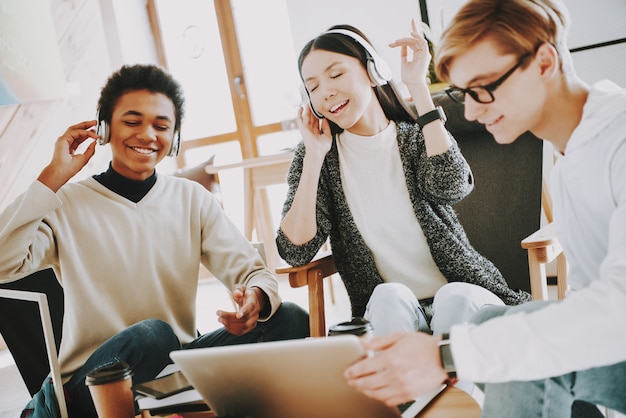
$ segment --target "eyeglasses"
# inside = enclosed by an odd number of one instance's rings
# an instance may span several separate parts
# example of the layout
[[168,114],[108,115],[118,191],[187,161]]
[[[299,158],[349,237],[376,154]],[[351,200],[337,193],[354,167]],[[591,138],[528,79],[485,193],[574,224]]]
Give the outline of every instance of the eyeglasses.
[[497,80],[490,84],[483,86],[477,86],[465,88],[453,87],[455,86],[446,89],[446,93],[451,99],[464,105],[466,93],[475,101],[483,104],[495,102],[494,91],[500,87],[524,62],[533,54],[526,54],[521,58],[517,64]]

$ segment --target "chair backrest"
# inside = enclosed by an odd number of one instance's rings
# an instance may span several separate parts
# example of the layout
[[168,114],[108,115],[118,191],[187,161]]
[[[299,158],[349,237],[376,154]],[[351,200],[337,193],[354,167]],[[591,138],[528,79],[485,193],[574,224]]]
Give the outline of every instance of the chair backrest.
[[[0,333],[5,341],[31,396],[39,390],[44,380],[50,371],[45,339],[38,305],[32,301],[13,299],[0,296]],[[52,269],[47,269],[32,274],[17,281],[0,285],[0,289],[8,289],[42,293],[46,295],[49,308],[56,349],[58,351],[62,335],[62,325],[64,310],[64,299],[62,287],[58,282]]]
[[47,376],[51,373],[55,393],[62,418],[68,417],[63,387],[57,355],[61,339],[63,315],[63,291],[51,268],[30,275],[16,282],[0,285],[0,331],[13,357],[31,396],[38,392]]
[[511,288],[530,291],[530,282],[527,253],[521,246],[520,241],[540,228],[541,214],[543,142],[528,132],[509,146],[497,144],[490,133],[481,124],[468,122],[464,116],[464,106],[453,101],[444,92],[433,93],[433,101],[444,108],[447,116],[446,128],[453,134],[474,175],[475,189],[469,196],[456,205],[455,209],[472,245],[499,268]]

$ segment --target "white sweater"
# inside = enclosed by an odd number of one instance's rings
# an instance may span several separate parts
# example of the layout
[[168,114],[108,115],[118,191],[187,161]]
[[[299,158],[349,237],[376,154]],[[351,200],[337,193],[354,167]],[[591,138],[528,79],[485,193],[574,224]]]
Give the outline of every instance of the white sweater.
[[492,320],[479,326],[463,325],[453,327],[451,331],[452,351],[460,378],[484,383],[517,380],[534,380],[626,361],[626,328],[623,323],[626,316],[626,91],[607,81],[594,85],[584,107],[582,120],[570,138],[564,156],[560,157],[553,171],[551,188],[557,233],[570,266],[568,281],[573,289],[563,301],[529,314],[515,314]]
[[223,212],[218,202],[200,185],[185,179],[159,175],[155,184],[143,199],[136,204],[109,190],[92,178],[64,185],[56,194],[39,182],[35,182],[0,214],[0,277],[3,282],[11,281],[49,266],[53,267],[64,288],[65,306],[62,341],[59,358],[65,382],[105,340],[134,323],[147,318],[159,318],[170,324],[183,344],[196,338],[196,299],[200,262],[230,290],[235,283],[258,286],[268,295],[271,305],[271,316],[280,304],[277,280],[266,267],[256,251]]

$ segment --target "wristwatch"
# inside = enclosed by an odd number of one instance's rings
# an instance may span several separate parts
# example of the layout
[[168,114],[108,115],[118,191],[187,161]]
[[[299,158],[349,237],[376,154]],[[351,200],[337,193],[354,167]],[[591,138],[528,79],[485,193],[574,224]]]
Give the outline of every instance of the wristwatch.
[[428,112],[422,115],[417,118],[417,123],[421,129],[429,123],[439,119],[444,123],[446,122],[446,116],[441,106],[437,106],[434,110]]
[[444,370],[448,375],[449,379],[456,379],[456,369],[453,358],[450,345],[450,338],[448,333],[442,334],[442,338],[439,342],[439,348],[442,366]]

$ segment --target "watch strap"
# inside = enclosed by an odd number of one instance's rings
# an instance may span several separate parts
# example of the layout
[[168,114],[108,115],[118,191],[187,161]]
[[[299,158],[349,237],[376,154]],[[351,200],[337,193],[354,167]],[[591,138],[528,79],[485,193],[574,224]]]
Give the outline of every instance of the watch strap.
[[439,119],[444,123],[446,122],[446,116],[441,106],[437,106],[434,110],[428,112],[422,115],[417,118],[417,124],[422,128],[427,125],[427,124]]
[[453,358],[450,345],[450,338],[448,333],[442,334],[442,338],[439,342],[439,348],[441,363],[444,370],[448,375],[448,379],[456,379],[457,375],[456,373],[456,369]]

